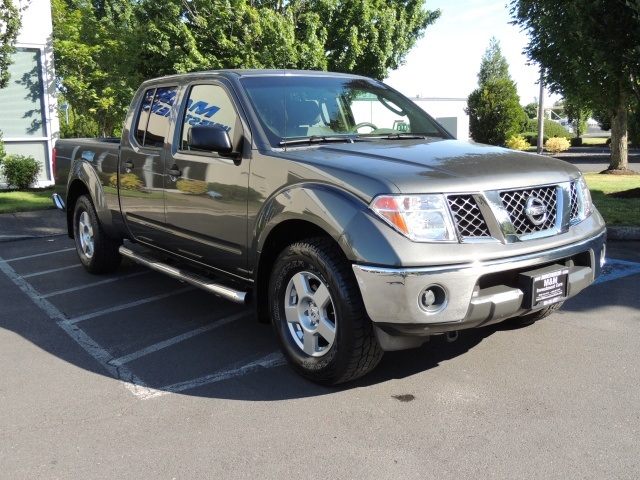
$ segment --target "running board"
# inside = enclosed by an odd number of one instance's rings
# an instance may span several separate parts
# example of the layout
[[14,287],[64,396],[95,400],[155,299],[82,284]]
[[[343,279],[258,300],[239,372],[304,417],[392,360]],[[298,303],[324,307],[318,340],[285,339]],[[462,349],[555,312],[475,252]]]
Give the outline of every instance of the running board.
[[135,252],[123,246],[119,246],[119,253],[135,262],[206,291],[220,297],[235,303],[244,304],[248,304],[249,298],[246,292],[235,290],[223,285],[217,284],[206,278],[196,274],[176,268],[161,262],[153,257],[147,254]]

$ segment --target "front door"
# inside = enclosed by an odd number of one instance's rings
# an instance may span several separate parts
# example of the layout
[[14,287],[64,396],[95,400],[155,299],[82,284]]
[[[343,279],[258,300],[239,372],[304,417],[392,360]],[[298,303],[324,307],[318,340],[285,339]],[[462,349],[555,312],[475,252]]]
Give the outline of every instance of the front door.
[[187,139],[190,126],[200,124],[219,124],[229,132],[235,150],[241,150],[243,140],[243,130],[239,115],[225,86],[220,83],[213,82],[193,85],[189,88],[187,101],[178,130],[177,145],[173,146],[173,155],[166,155],[164,181],[167,228],[173,233],[171,249],[182,255],[244,277],[247,266],[247,216],[249,159],[230,159],[213,152],[189,150]]

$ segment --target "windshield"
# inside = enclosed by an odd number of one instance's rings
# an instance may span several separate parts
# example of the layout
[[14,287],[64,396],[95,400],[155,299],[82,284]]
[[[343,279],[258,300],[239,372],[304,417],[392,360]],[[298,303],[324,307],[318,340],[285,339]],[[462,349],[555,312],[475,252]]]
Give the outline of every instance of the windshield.
[[242,78],[241,81],[246,91],[272,146],[276,147],[289,143],[289,139],[310,138],[323,138],[333,141],[341,136],[354,139],[429,136],[447,137],[446,133],[421,109],[410,100],[387,88],[382,84],[370,80],[323,76],[260,76]]

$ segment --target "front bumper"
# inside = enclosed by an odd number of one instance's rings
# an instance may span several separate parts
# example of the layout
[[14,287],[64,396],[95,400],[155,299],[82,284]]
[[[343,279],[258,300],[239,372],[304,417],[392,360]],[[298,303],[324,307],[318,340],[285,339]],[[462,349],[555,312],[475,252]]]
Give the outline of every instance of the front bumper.
[[[536,310],[526,308],[525,293],[518,284],[519,274],[549,265],[561,265],[569,269],[566,298],[572,297],[592,283],[600,273],[605,253],[606,231],[602,231],[593,237],[568,245],[536,253],[507,258],[456,265],[418,268],[386,268],[354,264],[353,270],[357,279],[368,315],[377,327],[392,336],[424,336],[491,324]],[[425,309],[421,302],[421,297],[428,286],[438,286],[444,294],[436,308]]]

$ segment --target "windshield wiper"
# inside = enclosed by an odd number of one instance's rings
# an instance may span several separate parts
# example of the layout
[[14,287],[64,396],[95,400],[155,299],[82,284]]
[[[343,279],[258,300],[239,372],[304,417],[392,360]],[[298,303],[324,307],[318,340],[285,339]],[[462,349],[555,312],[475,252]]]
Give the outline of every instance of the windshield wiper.
[[426,139],[426,136],[424,134],[404,133],[393,133],[384,136],[380,136],[379,138],[391,140],[414,139]]
[[283,146],[303,144],[311,144],[328,143],[339,142],[354,143],[354,136],[321,136],[313,135],[311,136],[291,139],[283,140],[279,144],[279,146]]

